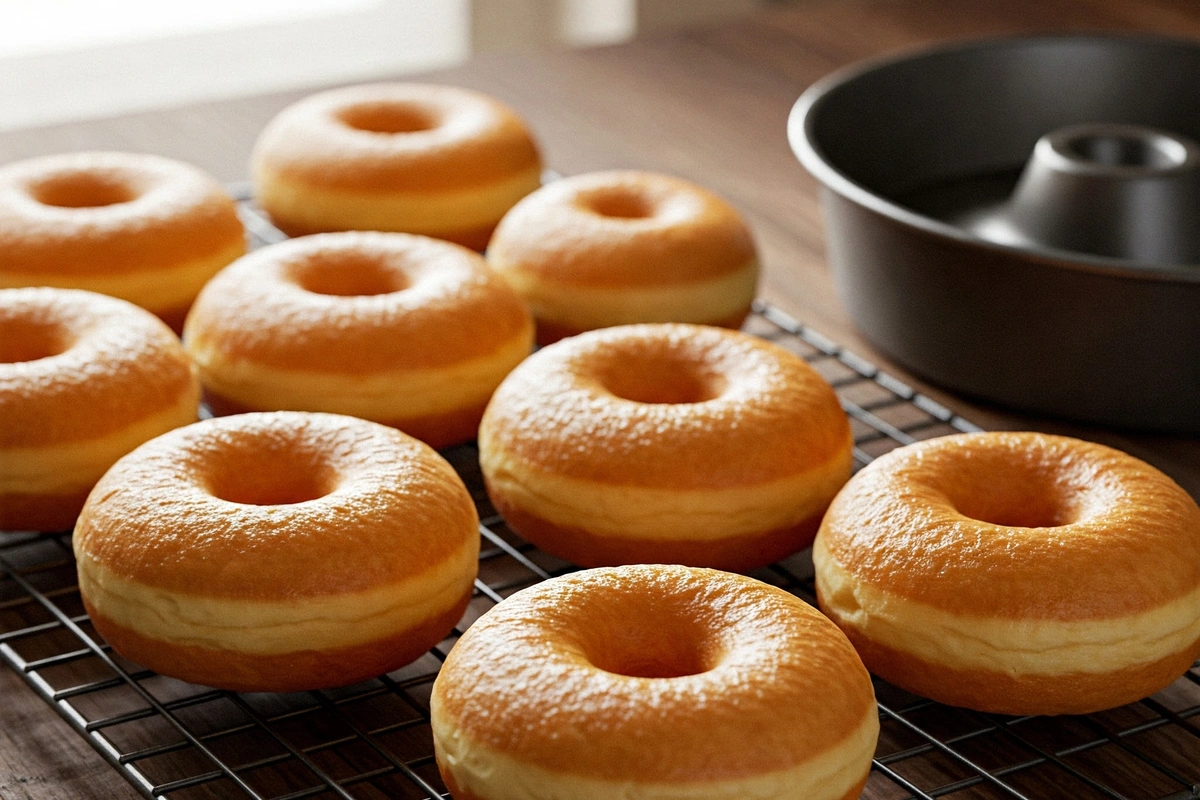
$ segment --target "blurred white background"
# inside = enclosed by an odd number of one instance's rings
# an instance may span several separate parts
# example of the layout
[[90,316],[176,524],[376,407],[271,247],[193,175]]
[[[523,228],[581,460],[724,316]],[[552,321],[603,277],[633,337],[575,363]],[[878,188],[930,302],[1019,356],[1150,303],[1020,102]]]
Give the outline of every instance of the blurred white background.
[[192,2],[141,0],[0,0],[0,130],[100,117],[200,101],[424,71],[461,62],[474,53],[518,48],[582,46],[624,41],[643,31],[737,15],[762,0],[204,0]]

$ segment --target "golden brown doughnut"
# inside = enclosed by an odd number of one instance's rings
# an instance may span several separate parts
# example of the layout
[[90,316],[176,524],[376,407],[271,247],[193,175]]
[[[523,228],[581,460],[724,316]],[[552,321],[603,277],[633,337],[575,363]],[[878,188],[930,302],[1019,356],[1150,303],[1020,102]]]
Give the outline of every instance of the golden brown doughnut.
[[582,334],[544,348],[519,365],[500,386],[486,410],[479,432],[480,461],[489,497],[512,528],[544,550],[586,567],[630,563],[677,563],[740,570],[771,563],[810,544],[826,506],[850,474],[852,441],[849,424],[831,387],[799,357],[761,339],[727,329],[677,324],[619,326]]
[[173,333],[155,316],[125,301],[85,291],[50,288],[0,289],[0,530],[62,530],[71,528],[92,486],[116,460],[146,440],[197,419],[200,390],[186,355]]
[[522,301],[502,280],[490,273],[479,255],[445,241],[397,233],[351,232],[304,237],[257,250],[222,272],[205,287],[187,320],[184,345],[196,363],[210,405],[217,414],[284,409],[344,413],[392,425],[438,448],[474,438],[485,405],[499,382],[532,349],[533,323]]
[[1138,700],[1170,684],[1200,656],[1200,508],[1177,484],[1154,468],[1112,448],[1064,437],[1030,433],[984,433],[944,437],[900,448],[868,465],[849,482],[829,508],[813,550],[821,608],[844,629],[872,672],[908,690],[948,704],[1007,714],[1084,714]]
[[739,328],[751,307],[758,275],[758,258],[749,228],[736,210],[718,196],[688,181],[660,174],[634,171],[613,171],[579,175],[551,182],[518,203],[502,220],[487,250],[488,264],[503,276],[527,299],[538,322],[538,343],[546,344],[579,332],[607,326],[647,322],[685,322]]
[[178,331],[193,299],[210,276],[245,252],[245,235],[233,202],[216,181],[191,165],[153,155],[112,152],[85,152],[34,158],[0,167],[0,287],[47,286],[83,289],[119,297],[148,309]]
[[93,490],[75,528],[74,544],[83,602],[98,632],[124,657],[189,682],[243,691],[292,691],[353,683],[400,667],[440,641],[460,618],[471,595],[477,569],[478,521],[471,497],[453,469],[429,447],[393,429],[341,415],[278,412],[240,415],[197,423],[152,440],[118,462]]
[[436,760],[455,800],[710,800],[753,797],[780,800],[850,800],[857,797],[867,778],[880,724],[870,678],[844,636],[813,608],[782,590],[739,575],[677,566],[634,566],[586,571],[552,579],[513,595],[479,619],[455,645],[435,681],[430,702]]
[[500,218],[519,199],[540,185],[542,167],[537,147],[522,120],[509,107],[484,94],[460,88],[406,83],[378,83],[342,88],[313,95],[283,110],[260,135],[251,160],[258,201],[279,227],[291,235],[344,230],[396,231],[430,235],[482,250]]

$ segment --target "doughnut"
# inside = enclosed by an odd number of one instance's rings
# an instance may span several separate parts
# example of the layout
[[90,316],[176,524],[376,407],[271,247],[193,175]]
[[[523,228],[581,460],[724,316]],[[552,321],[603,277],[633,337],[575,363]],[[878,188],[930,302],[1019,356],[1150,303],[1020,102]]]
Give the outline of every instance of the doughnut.
[[184,345],[196,364],[210,405],[218,415],[254,410],[312,410],[347,414],[389,424],[439,448],[474,438],[485,406],[498,383],[532,348],[533,324],[524,303],[503,281],[489,272],[480,256],[460,246],[422,236],[373,232],[349,232],[309,236],[259,249],[223,271],[205,287],[187,320]]
[[291,235],[348,230],[372,230],[417,233],[445,239],[482,251],[496,224],[513,204],[540,185],[542,168],[539,152],[525,124],[511,108],[488,96],[462,88],[406,83],[380,83],[341,88],[312,95],[281,111],[260,134],[251,159],[258,201],[277,226]]
[[547,552],[587,567],[637,563],[675,563],[741,571],[771,563],[810,545],[826,506],[852,472],[852,442],[849,424],[832,389],[801,358],[764,340],[726,329],[678,324],[645,324],[592,331],[548,346],[527,359],[503,381],[488,406],[479,430],[480,465],[489,497],[512,529]]
[[462,615],[472,593],[478,554],[478,521],[471,497],[453,469],[429,447],[389,427],[340,415],[274,411],[207,420],[159,436],[121,459],[97,484],[79,518],[73,538],[81,595],[96,630],[124,657],[164,674],[194,683],[241,691],[295,691],[351,684],[393,670],[418,658],[447,634]]
[[0,290],[0,530],[56,531],[70,529],[94,484],[116,460],[150,438],[197,420],[200,388],[177,338],[159,318],[125,301],[85,291],[42,287]]
[[877,459],[857,474],[837,496],[823,522],[813,552],[820,606],[845,632],[873,673],[907,690],[947,704],[1003,714],[1081,714],[1114,707],[1143,698],[1175,681],[1200,655],[1200,510],[1186,492],[1158,470],[1115,449],[1070,438],[1032,433],[986,433],[948,436],[904,447]]
[[613,171],[586,174],[553,181],[519,202],[501,221],[488,247],[487,261],[527,299],[538,322],[538,343],[545,344],[594,328],[645,322],[681,322],[739,328],[749,312],[758,276],[758,261],[752,236],[742,217],[721,198],[687,181],[651,172]]
[[0,288],[39,286],[84,289],[125,299],[152,312],[178,332],[191,303],[207,279],[245,252],[245,234],[234,203],[215,180],[191,165],[153,155],[112,152],[84,152],[33,158],[0,167]]
[[851,800],[857,798],[868,776],[880,726],[870,677],[844,636],[812,607],[782,590],[740,575],[679,566],[646,565],[588,570],[552,579],[513,595],[485,614],[454,645],[434,684],[430,704],[436,761],[454,800],[606,800],[617,797],[644,800],[728,800],[732,798],[771,798],[775,800]]

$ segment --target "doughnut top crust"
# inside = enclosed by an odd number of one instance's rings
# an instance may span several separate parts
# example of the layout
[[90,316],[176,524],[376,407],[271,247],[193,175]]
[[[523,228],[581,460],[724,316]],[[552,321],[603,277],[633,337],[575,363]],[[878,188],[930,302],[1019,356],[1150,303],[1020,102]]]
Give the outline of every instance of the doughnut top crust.
[[301,237],[254,251],[219,273],[200,293],[186,323],[184,337],[188,345],[217,348],[228,357],[286,369],[351,374],[442,366],[488,355],[524,332],[532,339],[532,320],[522,300],[504,281],[489,271],[480,255],[451,243],[411,234],[370,232],[344,232]]
[[462,88],[410,83],[379,83],[346,87],[312,95],[286,108],[269,123],[257,141],[252,158],[256,175],[266,171],[327,188],[357,191],[450,190],[486,184],[541,165],[537,147],[521,118],[505,104],[484,94]]
[[850,428],[834,391],[803,359],[771,343],[740,332],[704,326],[677,324],[647,324],[615,327],[585,333],[543,348],[520,364],[497,389],[485,413],[480,432],[480,449],[503,453],[566,477],[618,485],[691,489],[752,485],[790,477],[826,463],[848,448]]
[[92,490],[75,529],[75,549],[118,577],[150,587],[217,598],[273,601],[348,593],[401,582],[456,554],[478,535],[478,520],[471,497],[450,465],[428,446],[387,426],[340,415],[296,412],[270,412],[216,418],[178,429],[148,442],[118,461]]
[[199,405],[199,389],[190,363],[177,338],[166,325],[150,313],[126,301],[80,290],[37,287],[0,290],[0,448],[38,447],[93,439],[122,429],[158,411],[177,405],[184,393],[192,395],[194,407]]
[[488,259],[494,268],[527,273],[556,283],[593,287],[651,287],[714,278],[741,270],[756,260],[756,250],[749,228],[738,212],[716,194],[687,181],[662,174],[634,171],[610,171],[584,174],[553,181],[520,200],[504,217],[489,244]]
[[0,285],[4,285],[5,274],[86,277],[141,272],[216,255],[243,241],[244,233],[233,202],[215,180],[191,165],[158,156],[115,152],[83,152],[27,159],[0,167]]
[[838,565],[864,583],[896,595],[966,615],[1072,620],[1118,617],[1151,609],[1195,591],[1200,584],[1200,510],[1190,496],[1167,476],[1138,459],[1108,447],[1061,436],[1008,432],[954,435],[917,443],[882,456],[855,475],[836,497],[821,526],[817,539]]
[[871,682],[854,649],[833,624],[797,597],[747,577],[713,570],[673,566],[646,565],[588,570],[552,579],[513,595],[479,619],[454,646],[434,686],[432,708],[434,718],[452,719],[464,738],[528,764],[583,776],[669,783],[720,780],[786,769],[838,744],[876,713]]

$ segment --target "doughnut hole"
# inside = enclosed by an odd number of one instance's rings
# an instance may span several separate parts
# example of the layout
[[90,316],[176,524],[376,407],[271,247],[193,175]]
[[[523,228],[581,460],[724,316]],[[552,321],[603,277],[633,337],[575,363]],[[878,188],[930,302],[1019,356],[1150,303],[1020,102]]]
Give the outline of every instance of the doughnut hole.
[[66,208],[85,208],[109,206],[129,202],[137,198],[139,193],[126,181],[111,174],[95,172],[67,172],[53,175],[32,184],[29,189],[30,194],[35,200],[43,205]]
[[207,467],[209,493],[219,499],[236,504],[260,506],[292,505],[319,499],[333,492],[339,480],[339,474],[324,455],[314,450],[274,440],[260,441],[239,440],[220,452],[210,452]]
[[1087,516],[1105,490],[1103,483],[1095,483],[1094,476],[1082,474],[1070,464],[1059,464],[1049,453],[1000,453],[979,454],[957,465],[957,472],[942,489],[956,511],[969,519],[1004,527],[1037,528],[1059,527],[1072,524]]
[[439,120],[430,110],[410,103],[379,101],[381,102],[363,103],[349,106],[340,110],[337,115],[341,122],[353,129],[370,133],[391,134],[412,133],[431,130],[439,125]]
[[28,362],[59,355],[70,348],[71,340],[67,333],[61,325],[49,321],[17,318],[0,319],[0,364]]
[[368,296],[388,294],[404,290],[410,285],[407,277],[384,257],[377,254],[346,251],[315,252],[289,265],[289,277],[304,290],[317,294],[337,296]]
[[584,657],[595,668],[621,676],[653,679],[676,678],[708,672],[720,664],[727,648],[708,619],[711,613],[699,600],[686,596],[639,596],[621,595],[602,597],[603,606],[585,607],[577,620],[579,640]]
[[645,404],[695,404],[715,399],[725,392],[728,382],[724,375],[701,363],[673,354],[655,354],[616,360],[598,377],[603,388],[618,398]]
[[597,189],[582,195],[579,199],[580,206],[586,210],[601,217],[624,219],[646,219],[656,216],[657,212],[656,204],[642,192],[629,186],[614,186]]

